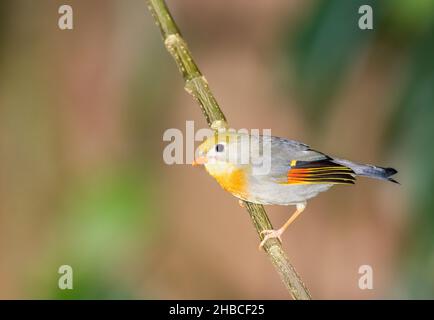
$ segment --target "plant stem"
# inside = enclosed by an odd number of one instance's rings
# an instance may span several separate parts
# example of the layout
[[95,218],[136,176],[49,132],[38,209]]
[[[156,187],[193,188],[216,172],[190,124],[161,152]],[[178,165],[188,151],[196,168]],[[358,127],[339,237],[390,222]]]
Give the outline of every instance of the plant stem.
[[[162,34],[165,46],[174,59],[185,81],[185,89],[198,102],[207,121],[209,126],[215,130],[226,128],[228,127],[226,119],[210,89],[207,81],[200,71],[194,61],[191,53],[168,9],[164,0],[147,0],[148,8],[152,14]],[[295,299],[311,299],[309,292],[287,257],[279,241],[273,238],[268,240],[264,245],[264,249],[269,257],[291,295]],[[270,221],[263,206],[243,201],[261,240],[263,239],[262,231],[273,229]]]

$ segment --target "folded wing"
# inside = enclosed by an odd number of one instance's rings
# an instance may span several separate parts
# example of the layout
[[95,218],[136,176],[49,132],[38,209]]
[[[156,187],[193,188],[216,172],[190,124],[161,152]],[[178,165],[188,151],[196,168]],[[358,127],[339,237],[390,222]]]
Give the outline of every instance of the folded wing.
[[335,163],[330,159],[322,159],[324,160],[308,161],[304,161],[292,160],[290,163],[290,168],[287,173],[287,180],[284,184],[355,184],[355,174],[352,169],[343,165]]

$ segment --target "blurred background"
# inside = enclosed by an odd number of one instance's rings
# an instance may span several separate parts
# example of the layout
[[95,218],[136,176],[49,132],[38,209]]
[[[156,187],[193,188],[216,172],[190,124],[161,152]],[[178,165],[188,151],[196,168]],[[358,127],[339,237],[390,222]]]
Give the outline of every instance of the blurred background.
[[[162,44],[159,33],[142,0],[97,0],[91,1],[11,0],[0,3],[0,298],[118,299],[285,299],[289,297],[267,257],[257,250],[258,238],[246,211],[202,169],[184,165],[166,165],[163,161],[163,132],[170,127],[185,131],[185,120],[195,120],[196,129],[207,126],[198,106],[183,90],[183,83],[175,65]],[[284,248],[316,299],[434,298],[434,92],[434,0],[321,0],[225,1],[172,0],[167,3],[233,128],[271,128],[273,135],[299,140],[332,155],[357,161],[398,168],[400,185],[360,178],[354,187],[338,186],[310,201],[305,213],[284,236]],[[58,7],[69,3],[74,9],[74,31],[61,31],[58,27]],[[73,268],[74,290],[58,290],[58,267],[66,264]],[[358,8],[367,3],[374,9],[374,30],[360,30]],[[359,290],[359,267],[366,264],[373,267],[373,290]],[[268,214],[276,227],[287,219],[293,208],[269,206]]]

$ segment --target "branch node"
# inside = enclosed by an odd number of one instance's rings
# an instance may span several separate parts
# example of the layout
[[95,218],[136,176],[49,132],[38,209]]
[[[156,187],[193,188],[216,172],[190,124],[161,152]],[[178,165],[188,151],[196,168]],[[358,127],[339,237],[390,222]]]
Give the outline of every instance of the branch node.
[[227,129],[228,125],[226,121],[220,120],[214,120],[211,125],[211,129],[215,130],[215,131]]
[[174,47],[176,43],[178,43],[181,39],[179,34],[169,34],[164,41],[164,43],[167,49],[170,50]]

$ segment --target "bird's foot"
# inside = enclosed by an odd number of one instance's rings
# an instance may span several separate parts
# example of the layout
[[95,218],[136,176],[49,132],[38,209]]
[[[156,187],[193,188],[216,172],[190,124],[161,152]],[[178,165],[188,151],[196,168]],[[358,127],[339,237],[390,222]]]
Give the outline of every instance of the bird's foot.
[[269,239],[276,238],[281,242],[282,242],[281,235],[282,235],[284,230],[280,229],[276,230],[265,230],[261,231],[260,235],[265,235],[263,239],[259,245],[258,249],[261,250],[265,244]]
[[245,208],[246,208],[246,206],[243,200],[238,200],[238,203],[240,207]]

